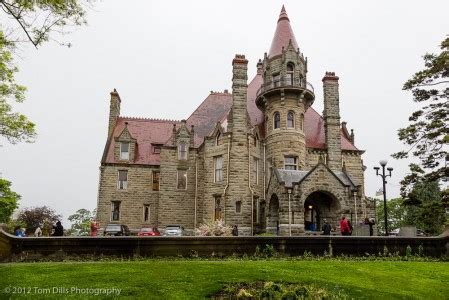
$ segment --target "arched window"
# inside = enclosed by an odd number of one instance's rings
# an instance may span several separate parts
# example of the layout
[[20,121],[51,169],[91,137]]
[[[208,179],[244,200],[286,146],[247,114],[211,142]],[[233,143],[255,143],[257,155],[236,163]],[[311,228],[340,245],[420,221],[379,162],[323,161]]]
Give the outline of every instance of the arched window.
[[276,112],[274,115],[273,120],[274,118],[274,129],[276,129],[280,128],[280,116],[279,112]]
[[180,142],[178,146],[178,159],[182,160],[186,160],[187,158],[187,146],[185,142]]
[[288,63],[287,65],[286,82],[287,85],[293,85],[294,83],[294,65],[292,63]]
[[289,111],[287,115],[287,128],[293,128],[295,127],[294,122],[294,113],[291,111]]

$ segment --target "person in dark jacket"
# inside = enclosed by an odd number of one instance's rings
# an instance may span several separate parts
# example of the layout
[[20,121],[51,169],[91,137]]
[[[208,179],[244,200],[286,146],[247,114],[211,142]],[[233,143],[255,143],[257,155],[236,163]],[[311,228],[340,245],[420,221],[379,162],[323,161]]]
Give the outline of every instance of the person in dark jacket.
[[56,224],[56,226],[53,226],[54,231],[52,235],[53,236],[63,236],[64,233],[63,228],[63,227],[60,221],[57,221]]
[[332,229],[330,224],[328,223],[326,219],[324,219],[324,225],[322,227],[322,231],[323,231],[322,235],[330,235],[331,231],[331,229]]
[[373,236],[374,232],[373,227],[375,224],[375,223],[374,219],[371,219],[365,218],[364,224],[369,225],[370,236]]
[[238,236],[238,229],[237,225],[234,225],[232,231],[232,235],[234,236]]

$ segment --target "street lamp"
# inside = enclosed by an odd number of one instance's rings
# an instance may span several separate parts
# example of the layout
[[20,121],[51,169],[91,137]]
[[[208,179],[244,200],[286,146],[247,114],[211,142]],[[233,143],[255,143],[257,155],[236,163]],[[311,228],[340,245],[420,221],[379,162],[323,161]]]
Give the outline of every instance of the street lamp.
[[390,172],[387,176],[385,173],[385,168],[387,164],[387,160],[382,160],[379,162],[382,168],[382,172],[383,173],[379,174],[380,167],[374,167],[374,170],[376,170],[376,174],[377,176],[381,176],[383,185],[383,189],[384,207],[384,213],[385,231],[385,235],[388,236],[389,234],[388,230],[387,217],[387,212],[386,193],[386,183],[387,183],[386,179],[388,176],[391,177],[391,173],[394,169],[390,167],[386,169]]

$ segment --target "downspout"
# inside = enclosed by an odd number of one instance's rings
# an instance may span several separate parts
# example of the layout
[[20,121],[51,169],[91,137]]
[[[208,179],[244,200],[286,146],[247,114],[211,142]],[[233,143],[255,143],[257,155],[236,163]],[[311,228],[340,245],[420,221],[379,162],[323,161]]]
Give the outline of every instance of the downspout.
[[196,153],[195,156],[195,188],[194,203],[195,207],[194,208],[194,234],[195,234],[197,227],[197,194],[198,188],[198,153]]
[[251,195],[251,236],[253,236],[253,235],[254,229],[253,231],[254,223],[254,193],[251,187],[251,163],[250,144],[250,136],[248,136],[248,185]]
[[264,199],[266,203],[266,145],[267,144],[263,143],[263,189]]
[[224,221],[226,225],[226,192],[229,186],[229,182],[230,164],[230,155],[231,137],[231,133],[229,133],[228,138],[228,144],[227,159],[228,157],[227,168],[226,185],[224,189],[222,199],[223,197],[224,207]]

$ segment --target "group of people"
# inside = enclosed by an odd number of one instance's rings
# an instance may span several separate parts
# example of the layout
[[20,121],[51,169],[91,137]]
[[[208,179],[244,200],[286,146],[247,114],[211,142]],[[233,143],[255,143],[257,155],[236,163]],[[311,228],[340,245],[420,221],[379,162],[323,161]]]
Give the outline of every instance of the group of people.
[[[351,236],[353,231],[353,227],[350,221],[345,218],[347,217],[343,216],[339,222],[341,235],[344,236]],[[332,228],[328,221],[324,218],[324,224],[322,227],[322,234],[325,235],[330,235],[332,230]],[[362,224],[369,225],[370,236],[373,236],[374,232],[373,225],[374,227],[375,223],[374,219],[371,219],[365,218],[364,223]]]
[[[64,229],[60,221],[58,221],[55,223],[57,224],[52,226],[50,230],[49,231],[49,227],[44,221],[44,224],[41,229],[41,226],[37,226],[34,231],[34,235],[35,237],[48,236],[63,236],[64,234]],[[24,228],[20,228],[20,226],[16,226],[14,229],[14,235],[18,237],[24,237],[26,236],[26,232]],[[52,233],[49,232],[52,231]]]

